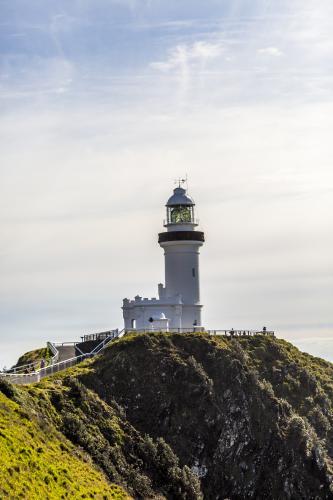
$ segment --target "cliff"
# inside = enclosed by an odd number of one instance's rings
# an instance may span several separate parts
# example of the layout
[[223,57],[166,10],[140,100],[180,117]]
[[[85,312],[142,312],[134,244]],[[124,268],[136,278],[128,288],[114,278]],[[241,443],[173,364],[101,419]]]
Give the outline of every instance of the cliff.
[[[61,456],[72,457],[89,470],[84,476],[86,481],[95,475],[99,478],[101,488],[111,488],[105,498],[126,494],[119,490],[111,493],[114,483],[121,486],[132,498],[204,499],[268,499],[301,499],[332,498],[333,408],[333,365],[299,351],[289,343],[270,337],[259,336],[251,338],[227,339],[199,334],[152,334],[128,336],[111,344],[101,356],[44,380],[38,385],[16,388],[1,382],[7,407],[3,412],[15,411],[23,428],[33,423],[36,433],[46,440],[42,448],[56,447]],[[11,461],[18,460],[22,443],[18,441],[12,448],[6,467],[1,469],[1,484],[5,484],[10,475]],[[58,470],[56,488],[61,481],[62,475]],[[92,494],[88,484],[84,485],[87,495]],[[1,432],[7,432],[7,424],[3,423]],[[24,498],[35,498],[26,491]],[[51,473],[48,484],[54,485]],[[78,476],[78,488],[83,486]]]

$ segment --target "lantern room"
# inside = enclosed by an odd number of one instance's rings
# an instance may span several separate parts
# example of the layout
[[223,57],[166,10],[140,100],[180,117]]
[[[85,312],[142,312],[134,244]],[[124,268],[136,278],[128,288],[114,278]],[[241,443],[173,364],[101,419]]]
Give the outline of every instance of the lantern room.
[[[166,206],[167,210],[167,218],[164,225],[167,227],[177,225],[191,225],[192,227],[197,225],[197,222],[195,218],[194,209],[195,204],[192,198],[186,194],[186,190],[181,187],[174,188],[174,192],[167,202]],[[175,230],[175,227],[172,227],[172,230]]]

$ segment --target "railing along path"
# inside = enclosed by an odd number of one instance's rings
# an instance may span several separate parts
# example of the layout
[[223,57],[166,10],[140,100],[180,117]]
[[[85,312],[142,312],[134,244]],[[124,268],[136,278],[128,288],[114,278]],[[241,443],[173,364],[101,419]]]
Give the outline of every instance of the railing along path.
[[[0,372],[0,378],[5,378],[16,384],[28,384],[38,382],[45,377],[76,365],[85,359],[90,358],[100,353],[110,341],[120,338],[126,333],[152,333],[156,330],[150,329],[124,329],[120,331],[116,330],[94,334],[86,335],[82,337],[83,341],[91,341],[102,340],[90,353],[84,353],[77,347],[78,342],[64,342],[60,344],[55,344],[48,341],[47,346],[53,355],[47,366],[36,368],[40,364],[40,360],[29,364],[10,369],[5,372]],[[165,333],[187,333],[202,332],[214,336],[216,335],[228,338],[239,337],[248,337],[258,335],[274,336],[274,331],[262,330],[205,330],[197,328],[192,329],[178,328],[171,328]],[[58,362],[59,354],[57,346],[73,346],[83,354]]]
[[[74,366],[84,360],[92,357],[100,353],[110,341],[120,338],[124,335],[125,330],[118,331],[118,330],[109,331],[109,336],[106,336],[91,352],[72,357],[72,358],[58,362],[51,363],[47,366],[28,372],[14,372],[9,370],[5,372],[0,372],[0,378],[5,378],[13,383],[22,385],[38,382],[45,377]],[[51,359],[57,361],[59,354],[56,347],[56,344],[48,342],[48,347],[53,353],[57,351]],[[58,346],[69,345],[75,345],[75,342],[68,342],[60,344]],[[35,365],[36,363],[24,366],[26,371],[29,366]]]
[[[250,336],[261,335],[274,336],[274,331],[262,330],[236,330],[232,329],[226,330],[214,330],[210,329],[208,330],[198,327],[192,329],[186,328],[170,328],[164,333],[205,333],[213,336],[217,335],[229,337],[237,337]],[[125,333],[149,333],[160,332],[160,329],[152,329],[126,329]]]

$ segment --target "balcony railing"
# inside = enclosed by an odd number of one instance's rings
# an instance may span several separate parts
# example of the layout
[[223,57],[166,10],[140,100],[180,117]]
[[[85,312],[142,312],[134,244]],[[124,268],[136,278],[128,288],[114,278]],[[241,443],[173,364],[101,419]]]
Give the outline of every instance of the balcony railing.
[[102,332],[90,334],[83,335],[81,338],[83,342],[101,340],[103,340],[109,337],[117,337],[118,335],[118,329],[114,329],[116,330],[113,330]]
[[172,222],[171,220],[165,219],[163,221],[163,225],[166,226],[170,226],[189,225],[195,225],[195,226],[199,225],[199,219],[194,218],[187,222],[183,221],[179,222]]

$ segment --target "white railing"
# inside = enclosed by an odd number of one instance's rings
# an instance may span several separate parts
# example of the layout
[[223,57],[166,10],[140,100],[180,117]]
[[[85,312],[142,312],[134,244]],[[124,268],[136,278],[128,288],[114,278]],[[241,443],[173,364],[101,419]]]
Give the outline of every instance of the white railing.
[[107,338],[111,336],[117,336],[119,331],[118,329],[114,329],[116,330],[112,330],[101,332],[90,334],[86,334],[81,337],[83,343],[84,342],[91,341],[102,340]]
[[47,347],[51,352],[53,355],[51,359],[53,364],[57,362],[59,357],[59,352],[54,343],[50,342],[47,342]]
[[37,361],[22,365],[12,367],[12,368],[6,370],[6,373],[10,374],[14,374],[24,372],[33,370],[38,366],[40,365],[40,360],[37,360]]
[[[40,366],[42,359],[38,359],[38,360],[33,362],[22,365],[12,367],[12,368],[6,370],[6,373],[11,374],[18,374],[24,372],[22,373],[32,372],[36,371],[37,367],[41,367]],[[57,349],[54,343],[48,342],[47,343],[47,349],[54,355],[50,358],[46,359],[44,359],[46,365],[55,364],[58,360],[59,354]]]
[[[38,382],[43,378],[73,366],[88,358],[92,357],[98,354],[112,341],[120,338],[126,333],[154,333],[153,329],[124,329],[120,331],[116,330],[109,331],[110,335],[102,340],[91,352],[79,355],[60,362],[53,362],[47,366],[40,368],[29,373],[15,372],[0,372],[0,377],[5,378],[16,384],[28,384]],[[187,333],[202,332],[213,336],[218,335],[228,338],[239,337],[246,337],[260,335],[275,336],[274,331],[262,330],[236,330],[232,329],[226,330],[206,330],[196,327],[193,329],[179,328],[169,329],[166,333]],[[59,355],[58,351],[54,343],[48,342],[47,345],[54,355],[50,360],[57,360]],[[68,344],[77,344],[75,343],[65,343]],[[160,333],[160,330],[155,331]]]
[[1,373],[0,377],[8,379],[10,382],[22,385],[23,384],[28,384],[38,382],[43,378],[73,366],[82,361],[87,357],[90,357],[90,352],[89,354],[77,356],[70,359],[59,362],[39,369],[33,372],[29,373],[19,373],[15,374],[9,373]]
[[[1,372],[0,377],[8,379],[11,382],[17,384],[28,384],[38,382],[45,377],[76,365],[85,359],[92,357],[100,353],[110,341],[115,340],[123,336],[125,332],[124,329],[119,332],[118,330],[113,330],[111,335],[102,340],[91,352],[70,358],[70,359],[59,362],[55,362],[49,365],[30,372],[31,373],[19,373]],[[52,359],[57,358],[59,354],[54,343],[48,342],[47,344],[51,351],[54,355]],[[73,343],[65,343],[69,345]]]
[[[232,329],[226,330],[208,330],[198,327],[191,328],[169,328],[166,330],[162,330],[163,333],[205,333],[211,335],[217,335],[229,337],[255,336],[256,335],[265,335],[274,336],[274,331],[262,330],[236,330]],[[161,329],[157,328],[158,329],[126,329],[126,333],[148,333],[161,332]]]
[[168,219],[164,219],[163,221],[163,225],[165,226],[170,225],[170,226],[191,225],[199,225],[199,219],[195,218],[191,218],[191,220],[187,221],[172,222],[170,218]]

